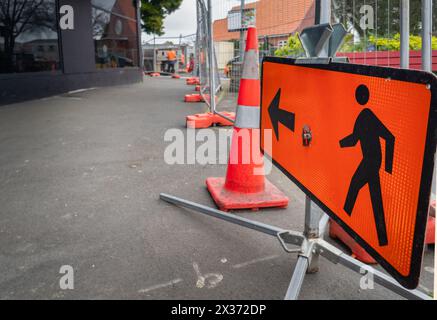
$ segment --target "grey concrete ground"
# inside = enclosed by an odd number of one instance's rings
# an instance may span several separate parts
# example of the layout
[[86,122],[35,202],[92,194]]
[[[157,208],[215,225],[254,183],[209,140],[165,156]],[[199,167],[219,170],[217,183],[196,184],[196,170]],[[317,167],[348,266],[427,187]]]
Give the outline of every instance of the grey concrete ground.
[[[276,239],[164,203],[157,198],[160,192],[170,193],[208,205],[214,206],[203,183],[207,176],[224,176],[226,167],[222,165],[166,165],[163,159],[165,146],[163,135],[170,128],[184,129],[184,116],[202,111],[202,105],[182,103],[183,95],[192,91],[180,80],[147,78],[143,84],[101,89],[0,107],[0,299],[118,299],[283,299],[296,259],[295,255],[285,254]],[[400,299],[397,295],[377,285],[374,290],[359,290],[360,275],[322,259],[319,273],[305,278],[301,299]],[[290,229],[302,230],[304,198],[303,193],[275,169],[269,178],[291,198],[289,209],[241,213],[242,216]],[[433,288],[433,251],[427,250],[420,284],[424,290]],[[63,291],[59,287],[61,265],[71,265],[74,269],[74,290]]]

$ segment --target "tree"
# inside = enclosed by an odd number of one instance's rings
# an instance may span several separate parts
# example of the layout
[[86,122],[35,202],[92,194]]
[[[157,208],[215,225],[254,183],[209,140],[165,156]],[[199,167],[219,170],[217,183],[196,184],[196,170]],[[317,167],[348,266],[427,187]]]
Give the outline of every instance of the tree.
[[24,33],[32,31],[36,31],[40,28],[47,28],[55,30],[56,26],[54,15],[55,1],[37,0],[2,0],[0,3],[0,15],[1,35],[4,39],[4,69],[9,73],[13,68],[12,61],[17,38]]
[[[352,27],[361,37],[372,35],[384,37],[390,37],[400,32],[400,0],[356,0],[352,1],[348,0],[333,0],[333,4],[332,8],[333,18],[336,22],[341,22],[348,28]],[[410,0],[410,34],[419,35],[421,31],[421,0]],[[372,6],[374,15],[374,29],[363,30],[360,25],[360,21],[364,14],[359,11],[365,5]],[[437,17],[437,10],[433,9],[433,22]]]
[[164,35],[164,28],[163,24],[166,17],[168,15],[179,9],[180,6],[183,0],[141,0],[141,9],[142,29],[148,34]]

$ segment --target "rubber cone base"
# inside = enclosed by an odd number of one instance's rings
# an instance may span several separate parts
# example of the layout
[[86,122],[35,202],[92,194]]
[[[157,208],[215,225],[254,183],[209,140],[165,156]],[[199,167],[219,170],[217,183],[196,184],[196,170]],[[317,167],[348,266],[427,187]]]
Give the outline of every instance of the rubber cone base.
[[352,251],[352,256],[358,260],[364,263],[369,264],[377,264],[377,262],[350,236],[334,221],[330,218],[329,225],[329,235],[331,238],[340,240],[344,244]]
[[201,95],[202,94],[189,94],[184,96],[184,102],[189,103],[193,103],[204,102],[204,100]]
[[429,245],[434,244],[435,244],[435,218],[430,216],[429,215],[428,219],[426,231],[425,240],[425,244]]
[[[192,115],[186,117],[186,124],[187,128],[199,129],[208,128],[214,126],[232,126],[233,123],[224,118],[219,116],[212,113],[205,113]],[[231,112],[222,112],[225,116],[231,119],[235,119],[235,113]]]
[[265,186],[264,191],[256,193],[242,193],[231,191],[224,188],[225,180],[224,176],[219,178],[208,178],[206,181],[207,188],[216,204],[220,210],[225,211],[243,209],[248,209],[257,210],[261,208],[277,207],[284,208],[288,206],[289,199],[275,186],[266,179],[265,180]]

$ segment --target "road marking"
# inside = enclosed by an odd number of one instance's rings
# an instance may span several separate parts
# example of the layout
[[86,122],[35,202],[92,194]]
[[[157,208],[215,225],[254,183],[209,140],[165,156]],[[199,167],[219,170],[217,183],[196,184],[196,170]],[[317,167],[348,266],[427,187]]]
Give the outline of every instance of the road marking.
[[216,273],[210,273],[203,275],[201,274],[200,269],[197,263],[193,261],[193,269],[194,269],[198,279],[197,278],[196,287],[200,289],[205,287],[205,283],[208,289],[212,289],[216,287],[223,279],[224,278],[222,274]]
[[78,90],[69,91],[68,94],[75,94],[84,92],[93,90],[97,89],[95,87],[91,87],[91,88],[78,89]]
[[271,255],[273,256],[262,257],[264,258],[255,259],[238,264],[233,265],[232,268],[237,269],[238,269],[254,264],[261,262],[262,262],[275,259],[279,257],[279,255]]
[[167,287],[172,286],[179,283],[183,281],[182,279],[178,278],[176,279],[175,279],[165,283],[155,285],[144,289],[138,290],[138,293],[145,293],[153,291],[159,289]]

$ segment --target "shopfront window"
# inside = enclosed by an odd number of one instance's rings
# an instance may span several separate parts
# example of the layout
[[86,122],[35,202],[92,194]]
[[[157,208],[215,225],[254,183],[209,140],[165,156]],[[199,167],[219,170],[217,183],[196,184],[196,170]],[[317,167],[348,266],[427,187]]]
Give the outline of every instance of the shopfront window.
[[1,0],[0,3],[0,73],[9,73],[30,72],[47,71],[59,69],[58,35],[56,13],[56,4],[55,0],[42,0],[38,1],[16,0],[5,1]]
[[134,5],[134,1],[128,0],[92,0],[92,12],[93,34],[95,49],[96,66],[100,69],[107,68],[113,68],[134,67],[138,66],[138,41],[137,30],[136,9]]

